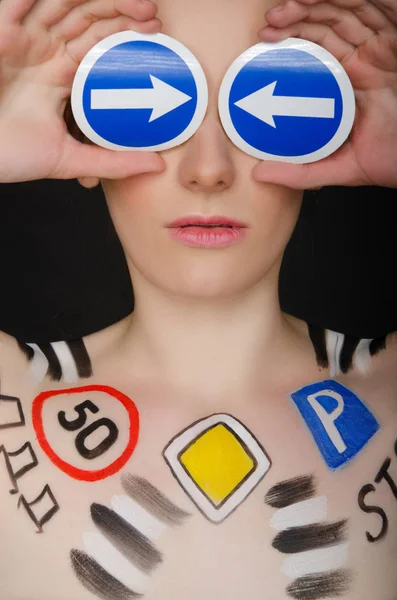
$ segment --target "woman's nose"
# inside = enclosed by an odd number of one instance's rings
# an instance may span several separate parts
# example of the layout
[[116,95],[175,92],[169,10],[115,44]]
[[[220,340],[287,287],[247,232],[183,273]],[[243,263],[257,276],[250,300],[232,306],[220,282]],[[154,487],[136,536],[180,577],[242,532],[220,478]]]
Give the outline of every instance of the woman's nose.
[[224,131],[217,115],[208,113],[200,128],[192,138],[185,144],[179,166],[179,179],[183,186],[193,192],[210,193],[221,192],[227,189],[232,185],[235,178],[235,168],[231,156],[231,143]]

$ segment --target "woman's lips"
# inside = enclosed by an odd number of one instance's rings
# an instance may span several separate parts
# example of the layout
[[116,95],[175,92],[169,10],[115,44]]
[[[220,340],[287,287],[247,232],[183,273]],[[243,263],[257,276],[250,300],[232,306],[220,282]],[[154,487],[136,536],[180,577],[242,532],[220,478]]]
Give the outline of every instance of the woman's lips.
[[242,228],[246,228],[248,226],[246,224],[230,218],[225,216],[213,215],[215,216],[193,215],[189,215],[178,219],[167,225],[168,228],[175,228],[193,226],[214,226],[216,225],[228,227]]
[[214,227],[192,226],[171,228],[169,230],[174,240],[181,242],[189,246],[208,248],[219,248],[229,246],[241,241],[245,238],[246,228],[234,227]]

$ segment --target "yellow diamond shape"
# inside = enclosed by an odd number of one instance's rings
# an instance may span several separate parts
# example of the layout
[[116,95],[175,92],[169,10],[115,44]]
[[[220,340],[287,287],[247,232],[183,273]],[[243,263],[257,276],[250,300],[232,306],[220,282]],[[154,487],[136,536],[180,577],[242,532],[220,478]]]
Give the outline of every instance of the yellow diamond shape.
[[215,506],[225,501],[256,467],[256,463],[248,450],[228,427],[221,423],[206,431],[199,437],[185,450],[181,453],[179,458],[185,469],[196,484]]

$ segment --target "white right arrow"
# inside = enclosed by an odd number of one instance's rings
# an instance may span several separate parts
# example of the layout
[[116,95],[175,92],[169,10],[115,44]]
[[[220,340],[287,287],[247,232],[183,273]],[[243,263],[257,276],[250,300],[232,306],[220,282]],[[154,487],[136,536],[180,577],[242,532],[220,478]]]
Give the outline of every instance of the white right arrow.
[[335,114],[335,100],[330,98],[295,97],[291,96],[275,96],[274,93],[277,81],[274,82],[235,103],[235,105],[257,118],[271,126],[277,128],[273,116],[307,117],[328,118],[334,118]]
[[169,113],[192,99],[193,98],[179,90],[155,77],[151,75],[150,76],[153,87],[141,89],[95,89],[91,90],[91,109],[106,109],[110,110],[119,109],[152,109],[152,112],[149,123]]

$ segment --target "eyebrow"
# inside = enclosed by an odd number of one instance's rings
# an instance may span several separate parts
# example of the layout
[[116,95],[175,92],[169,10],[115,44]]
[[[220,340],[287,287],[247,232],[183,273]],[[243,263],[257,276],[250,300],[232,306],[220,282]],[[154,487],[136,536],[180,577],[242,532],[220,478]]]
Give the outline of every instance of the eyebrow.
[[126,474],[122,476],[122,485],[125,492],[129,496],[159,520],[168,525],[173,526],[182,524],[190,514],[182,510],[173,503],[161,492],[147,480],[141,477]]

